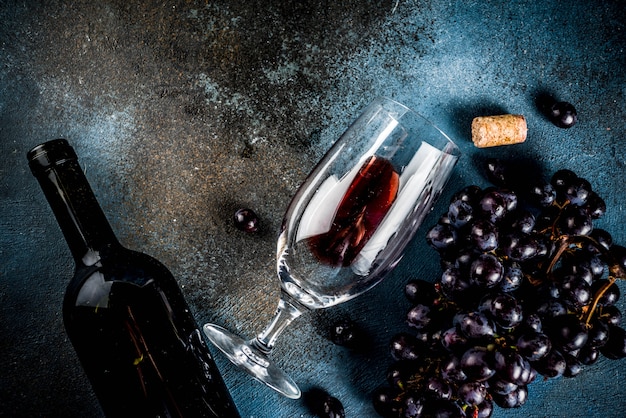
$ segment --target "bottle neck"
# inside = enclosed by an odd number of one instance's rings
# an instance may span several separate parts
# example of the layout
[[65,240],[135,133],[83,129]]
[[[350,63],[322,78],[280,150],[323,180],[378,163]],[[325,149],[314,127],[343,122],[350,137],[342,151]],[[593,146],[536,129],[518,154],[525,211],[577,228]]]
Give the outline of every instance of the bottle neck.
[[53,211],[75,260],[78,265],[91,265],[99,259],[99,254],[106,253],[112,247],[120,246],[78,162],[78,158],[73,149],[65,139],[56,139],[42,144],[32,149],[27,156],[32,173],[37,179]]

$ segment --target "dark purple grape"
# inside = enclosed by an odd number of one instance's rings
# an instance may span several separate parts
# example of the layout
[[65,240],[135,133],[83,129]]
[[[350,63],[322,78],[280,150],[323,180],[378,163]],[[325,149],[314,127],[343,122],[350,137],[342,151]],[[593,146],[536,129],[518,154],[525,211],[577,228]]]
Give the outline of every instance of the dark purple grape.
[[498,259],[498,258],[491,254],[481,254],[472,264],[470,268],[470,283],[471,283],[482,288],[494,288],[502,278],[504,273],[504,268],[502,264]]
[[467,376],[462,370],[460,363],[460,359],[456,356],[452,354],[446,358],[442,361],[440,366],[441,372],[442,377],[452,382],[462,382],[467,380]]
[[455,295],[463,292],[469,288],[470,286],[469,282],[466,277],[462,274],[461,270],[455,267],[447,268],[443,273],[439,281],[441,291],[447,298],[454,299]]
[[345,414],[343,405],[337,398],[332,396],[322,389],[314,388],[304,393],[304,398],[305,402],[311,411],[317,416],[321,418],[345,418]]
[[522,308],[514,297],[509,294],[497,294],[491,298],[489,305],[486,310],[492,319],[493,318],[497,325],[503,329],[508,330],[516,327],[522,322],[523,318]]
[[564,190],[564,194],[566,199],[572,204],[576,206],[583,206],[587,201],[592,192],[592,188],[590,183],[585,179],[579,177],[575,177]]
[[453,395],[453,391],[451,385],[444,379],[438,376],[432,376],[427,379],[424,387],[425,391],[425,395],[432,398],[441,399],[451,399]]
[[555,317],[550,320],[548,334],[555,345],[564,351],[569,352],[582,348],[586,343],[588,339],[588,331],[586,325],[575,314],[568,314]]
[[380,386],[374,390],[372,397],[373,406],[375,410],[381,417],[388,418],[395,418],[399,417],[404,405],[397,399],[398,392],[390,387]]
[[488,252],[494,250],[498,247],[498,229],[493,223],[485,219],[479,219],[472,223],[470,230],[470,236],[471,242],[480,252]]
[[596,193],[592,191],[589,195],[587,200],[584,206],[584,210],[589,214],[592,219],[598,219],[604,216],[606,212],[606,204],[604,200]]
[[563,374],[564,377],[571,378],[576,376],[582,372],[582,363],[574,356],[565,352],[564,357],[566,365]]
[[518,262],[523,262],[538,256],[543,249],[542,247],[542,243],[536,239],[533,235],[524,234],[519,232],[514,232],[507,235],[502,238],[500,247],[504,254],[512,260]]
[[406,397],[404,401],[402,418],[424,418],[425,399],[414,394],[410,393]]
[[435,299],[436,295],[436,291],[433,284],[424,280],[417,279],[413,280],[410,280],[405,286],[404,292],[405,296],[409,302],[413,304],[424,303],[429,304]]
[[576,124],[577,120],[577,113],[575,107],[570,103],[562,101],[554,103],[550,108],[548,112],[548,116],[551,122],[558,127],[563,128],[569,128]]
[[486,162],[485,166],[486,170],[487,179],[492,183],[498,186],[507,186],[509,182],[507,164],[501,160],[493,158],[489,158]]
[[496,223],[503,219],[507,212],[507,203],[503,195],[496,191],[486,191],[479,203],[479,209],[483,216],[490,220],[491,222]]
[[516,193],[512,190],[506,189],[499,189],[495,190],[504,198],[505,203],[505,207],[507,214],[513,212],[517,209],[518,203],[518,197]]
[[[599,228],[595,228],[590,234],[590,238],[594,239],[600,246],[606,250],[609,250],[613,243],[612,235],[607,231],[603,229]],[[592,251],[597,252],[602,249],[598,249],[592,246],[591,249]]]
[[493,407],[493,401],[489,398],[488,398],[480,404],[474,407],[474,408],[470,413],[466,413],[467,417],[478,418],[488,418],[492,416],[494,408]]
[[548,299],[539,305],[536,311],[543,319],[548,319],[562,315],[567,314],[567,308],[559,300],[555,299]]
[[502,408],[507,409],[516,408],[520,407],[526,403],[528,395],[528,391],[526,386],[520,386],[508,394],[504,395],[500,395],[496,394],[492,397],[495,403]]
[[550,352],[552,345],[550,338],[546,335],[540,332],[530,332],[521,335],[517,340],[516,347],[520,354],[530,361],[536,361],[546,356]]
[[530,363],[525,358],[515,351],[502,352],[496,351],[494,356],[495,360],[495,367],[497,375],[504,380],[518,385],[527,385],[534,377]]
[[453,352],[457,352],[463,350],[467,347],[468,338],[455,326],[448,329],[442,333],[441,340],[441,345],[449,351]]
[[547,207],[553,204],[556,198],[556,191],[553,185],[549,183],[544,182],[540,182],[530,187],[530,194],[531,198],[535,203],[541,207]]
[[417,360],[419,357],[422,350],[418,341],[415,336],[407,333],[398,333],[391,338],[390,349],[392,357],[396,360]]
[[561,293],[560,291],[561,299],[574,309],[579,309],[590,302],[592,292],[591,287],[584,277],[573,275],[569,275],[564,277],[560,285]]
[[363,342],[362,331],[354,320],[346,319],[342,319],[333,324],[330,331],[330,338],[332,342],[338,345],[350,348],[355,348]]
[[479,202],[482,192],[481,188],[475,185],[471,185],[465,187],[453,195],[451,199],[451,203],[457,200],[460,200],[464,202],[468,203],[473,206]]
[[486,381],[496,373],[493,363],[493,354],[483,347],[474,347],[467,350],[460,359],[460,367],[470,381],[477,381],[481,382]]
[[508,229],[511,231],[520,232],[526,234],[530,234],[533,230],[535,228],[536,222],[535,216],[528,210],[518,210],[508,215],[506,219]]
[[586,345],[579,350],[576,356],[580,363],[587,366],[596,363],[599,358],[600,353],[598,348],[592,347]]
[[457,397],[464,403],[470,405],[478,405],[482,403],[488,396],[487,386],[482,382],[466,382],[459,386],[457,390]]
[[612,305],[610,306],[602,307],[600,311],[601,313],[599,319],[605,322],[609,325],[619,326],[621,322],[622,318],[622,314],[620,310],[616,306]]
[[505,395],[510,393],[514,390],[517,389],[518,385],[508,381],[497,375],[496,375],[488,381],[488,385],[489,391],[492,394]]
[[421,304],[417,304],[412,308],[408,311],[406,320],[408,325],[416,329],[421,330],[428,327],[432,320],[431,307]]
[[525,330],[531,330],[535,332],[542,332],[543,328],[542,321],[538,313],[534,312],[525,315],[522,325]]
[[559,226],[562,233],[569,235],[588,235],[592,232],[593,228],[592,220],[585,210],[576,206],[568,205],[563,211],[559,220]]
[[601,347],[606,344],[609,334],[609,326],[606,322],[597,318],[591,322],[590,327],[588,331],[588,337],[587,346],[596,348]]
[[448,249],[456,245],[456,229],[450,225],[446,224],[435,224],[427,233],[426,238],[429,245],[435,249],[440,251]]
[[455,401],[444,399],[439,399],[426,403],[424,409],[422,417],[447,418],[465,418],[466,415],[462,408]]
[[621,359],[626,357],[626,331],[622,327],[614,325],[609,325],[609,337],[606,344],[600,349],[602,354],[606,357],[610,359]]
[[243,208],[236,211],[234,215],[234,223],[235,227],[242,231],[250,233],[256,232],[259,227],[259,221],[258,217],[255,212],[250,209]]
[[[610,306],[614,305],[619,300],[620,296],[620,289],[617,283],[613,282],[604,292],[600,298],[599,297],[598,303],[603,306]],[[601,288],[608,284],[608,281],[605,279],[595,281],[592,285],[590,292],[595,295]]]
[[558,193],[562,193],[572,184],[574,180],[579,177],[572,171],[567,169],[562,169],[555,172],[551,178],[550,182],[554,188]]
[[532,363],[533,367],[542,375],[547,378],[555,378],[559,377],[563,375],[566,369],[567,365],[565,358],[562,353],[557,350],[552,349],[549,353],[538,361]]
[[453,324],[458,327],[461,332],[468,338],[474,339],[494,336],[496,331],[494,322],[481,312],[470,312],[468,313],[462,313],[455,316],[454,319]]
[[504,265],[504,274],[501,280],[498,285],[498,289],[503,292],[512,292],[519,289],[524,279],[524,275],[521,266],[516,262],[512,262],[510,261]]
[[468,202],[459,199],[454,201],[449,205],[449,209],[447,215],[450,224],[457,228],[461,228],[462,227],[474,219],[473,206]]

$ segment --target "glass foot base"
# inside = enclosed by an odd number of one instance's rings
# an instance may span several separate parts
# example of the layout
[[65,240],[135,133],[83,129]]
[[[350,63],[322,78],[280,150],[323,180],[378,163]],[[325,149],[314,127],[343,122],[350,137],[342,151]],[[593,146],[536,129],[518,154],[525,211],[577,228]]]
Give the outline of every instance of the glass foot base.
[[215,345],[220,351],[224,353],[231,362],[248,373],[253,377],[276,391],[289,398],[294,399],[300,398],[301,392],[299,388],[292,379],[271,361],[249,341],[247,341],[225,329],[219,326],[212,324],[207,324],[202,328],[205,334],[211,343]]

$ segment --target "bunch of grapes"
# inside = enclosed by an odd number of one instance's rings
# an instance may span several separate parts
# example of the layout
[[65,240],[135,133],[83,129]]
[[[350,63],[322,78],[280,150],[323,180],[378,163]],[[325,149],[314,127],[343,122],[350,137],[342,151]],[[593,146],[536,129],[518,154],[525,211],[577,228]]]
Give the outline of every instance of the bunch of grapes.
[[626,248],[613,243],[609,232],[593,227],[593,222],[604,214],[607,205],[587,181],[569,170],[558,170],[549,181],[514,181],[500,161],[490,160],[487,165],[488,178],[496,185],[484,189],[474,186],[465,187],[452,197],[448,210],[427,233],[427,242],[439,253],[443,272],[435,283],[414,279],[405,286],[405,293],[412,305],[405,318],[410,329],[394,336],[391,342],[391,354],[394,360],[387,373],[387,383],[375,391],[374,408],[383,417],[490,417],[496,406],[504,408],[521,407],[527,399],[529,385],[541,374],[544,378],[575,377],[587,365],[595,363],[601,354],[610,359],[626,358],[626,331],[620,326],[621,312],[615,305],[621,295],[615,280],[626,278]]

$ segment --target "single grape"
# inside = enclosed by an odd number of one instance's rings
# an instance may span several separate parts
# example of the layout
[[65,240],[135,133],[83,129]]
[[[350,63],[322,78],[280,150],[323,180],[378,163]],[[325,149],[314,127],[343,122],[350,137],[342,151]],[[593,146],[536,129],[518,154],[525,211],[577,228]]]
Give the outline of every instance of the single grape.
[[559,377],[563,375],[566,369],[567,365],[565,358],[561,352],[553,348],[548,354],[539,360],[532,363],[533,367],[542,375],[547,378],[555,378]]
[[601,353],[606,357],[610,359],[620,359],[626,357],[626,331],[622,327],[614,325],[609,325],[609,337],[605,345],[601,349]]
[[550,352],[552,345],[550,338],[547,335],[540,332],[528,332],[520,336],[517,341],[516,346],[520,354],[530,361],[536,361],[546,356]]
[[583,178],[577,177],[576,178],[571,180],[571,181],[564,190],[564,194],[567,200],[572,204],[578,206],[583,206],[587,201],[592,192],[592,188],[590,182]]
[[234,223],[235,227],[242,231],[246,232],[251,233],[258,231],[259,227],[259,221],[258,217],[254,211],[250,209],[243,208],[236,211],[234,215]]
[[492,254],[481,254],[472,264],[470,270],[470,283],[471,283],[482,288],[494,288],[502,278],[504,273],[504,267],[497,257]]
[[470,381],[477,381],[481,382],[486,381],[494,375],[496,371],[493,362],[493,354],[487,350],[487,348],[477,346],[469,349],[464,353],[460,360],[460,364],[461,368]]
[[501,160],[493,158],[489,158],[486,162],[485,167],[488,180],[492,183],[499,186],[507,186],[509,183],[509,178],[508,174],[507,164]]
[[604,200],[596,193],[592,191],[589,195],[586,202],[584,206],[585,211],[589,214],[592,219],[598,219],[605,215],[606,209],[606,204]]
[[349,319],[341,319],[333,324],[330,331],[330,337],[332,342],[338,345],[350,348],[356,348],[363,341],[362,332],[357,323]]
[[436,292],[433,284],[424,280],[416,279],[408,281],[405,287],[405,296],[409,302],[413,304],[424,303],[428,304],[434,300],[436,296]]
[[428,244],[435,249],[440,251],[448,249],[452,247],[456,244],[456,229],[448,224],[437,224],[428,231],[426,236]]
[[391,356],[396,360],[416,360],[420,357],[421,349],[418,341],[412,334],[404,333],[399,333],[393,336],[390,345]]
[[[616,282],[612,282],[604,291],[601,297],[599,298],[598,303],[603,306],[610,306],[614,305],[619,300],[620,296],[620,289]],[[594,282],[591,287],[590,292],[595,295],[598,292],[606,285],[608,285],[607,279],[602,279]]]
[[550,121],[560,128],[569,128],[576,124],[577,120],[577,113],[575,107],[571,103],[560,101],[556,102],[550,107],[548,115]]
[[564,358],[566,366],[563,372],[563,376],[570,378],[574,377],[578,375],[582,372],[582,363],[574,356],[565,352]]
[[495,225],[491,222],[485,219],[479,219],[472,223],[470,231],[471,242],[480,252],[488,252],[494,250],[498,247],[498,231]]
[[491,222],[496,223],[504,218],[507,212],[507,202],[502,194],[497,191],[494,190],[485,192],[479,203],[479,209],[483,216],[490,220]]
[[575,180],[578,176],[572,171],[567,169],[562,169],[555,172],[551,178],[550,182],[558,194],[559,193],[563,193]]
[[495,335],[496,331],[494,322],[481,312],[470,312],[468,313],[460,313],[454,317],[453,324],[458,327],[461,332],[468,338],[472,338],[474,339],[488,337],[492,337]]
[[528,390],[526,386],[520,386],[511,392],[505,395],[499,395],[497,394],[493,396],[494,402],[499,406],[505,409],[516,408],[520,407],[526,403],[528,396]]
[[482,382],[466,382],[459,386],[457,390],[457,395],[460,400],[466,404],[471,405],[479,405],[486,399],[488,395],[487,386]]
[[506,293],[515,291],[515,290],[519,289],[523,282],[524,278],[524,274],[521,267],[519,263],[511,261],[505,262],[504,270],[504,274],[501,280],[498,285],[499,290]]
[[564,351],[569,352],[579,349],[585,345],[588,339],[588,331],[586,325],[574,314],[567,314],[554,317],[550,320],[548,334],[555,345]]
[[590,327],[588,331],[588,338],[587,345],[596,348],[601,347],[606,344],[608,340],[609,332],[609,324],[603,321],[597,318],[591,322]]
[[417,304],[408,311],[406,321],[409,326],[419,330],[426,328],[430,325],[432,318],[431,310],[428,306],[421,304]]
[[336,397],[332,396],[322,389],[318,388],[313,388],[304,393],[304,400],[311,411],[317,416],[321,418],[345,418],[345,413],[343,405]]
[[453,395],[453,390],[451,385],[444,379],[438,376],[432,376],[426,380],[425,387],[425,395],[430,398],[431,397],[438,399],[451,399]]
[[531,199],[535,202],[541,207],[547,207],[551,205],[555,201],[556,197],[556,191],[553,185],[549,183],[544,182],[540,182],[530,187],[530,193]]
[[593,229],[592,217],[582,208],[576,206],[568,205],[563,211],[559,220],[559,226],[563,234],[572,235],[589,235]]
[[473,210],[473,206],[468,202],[461,200],[463,199],[458,199],[450,203],[448,212],[447,217],[451,225],[457,228],[461,228],[469,222],[474,218]]
[[390,387],[380,386],[374,390],[372,397],[373,406],[375,410],[381,417],[388,418],[395,418],[399,417],[402,410],[402,404],[398,399],[398,392]]

